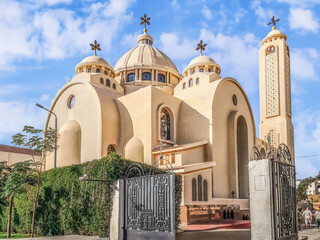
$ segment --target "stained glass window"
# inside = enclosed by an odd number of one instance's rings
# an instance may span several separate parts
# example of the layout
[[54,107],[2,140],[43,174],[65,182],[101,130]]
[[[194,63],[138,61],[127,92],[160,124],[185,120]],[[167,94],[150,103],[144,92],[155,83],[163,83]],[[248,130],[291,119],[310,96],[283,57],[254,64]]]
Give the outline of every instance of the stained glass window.
[[161,123],[161,138],[166,140],[170,140],[170,116],[167,110],[166,109],[162,109],[161,114],[160,125]]

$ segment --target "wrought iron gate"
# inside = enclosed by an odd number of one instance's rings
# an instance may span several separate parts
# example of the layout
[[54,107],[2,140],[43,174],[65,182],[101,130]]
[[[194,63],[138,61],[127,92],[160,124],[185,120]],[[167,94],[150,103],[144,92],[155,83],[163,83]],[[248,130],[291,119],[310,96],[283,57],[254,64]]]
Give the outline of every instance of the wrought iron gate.
[[[124,239],[134,240],[153,239],[175,239],[175,178],[173,172],[169,173],[153,175],[153,166],[150,171],[149,174],[145,175],[140,165],[134,164],[129,167],[126,175],[125,184],[125,217],[124,215],[125,226]],[[140,176],[136,177],[128,178],[132,171],[137,171]]]
[[276,240],[279,240],[295,238],[297,237],[296,206],[296,191],[295,170],[295,166],[293,165],[290,152],[287,146],[281,143],[276,151],[275,158],[271,159],[272,173],[273,198],[274,216],[274,235]]

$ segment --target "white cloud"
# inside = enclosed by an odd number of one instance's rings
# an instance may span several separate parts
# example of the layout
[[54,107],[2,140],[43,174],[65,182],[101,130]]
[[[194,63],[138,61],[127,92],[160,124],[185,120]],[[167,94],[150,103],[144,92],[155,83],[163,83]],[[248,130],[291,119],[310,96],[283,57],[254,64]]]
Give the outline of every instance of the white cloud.
[[132,34],[128,33],[127,33],[123,35],[121,42],[122,45],[125,46],[128,50],[130,47],[130,49],[136,46],[137,46],[137,39],[138,37],[141,33],[141,31],[138,31]]
[[48,102],[51,98],[49,94],[44,94],[40,97],[39,102],[43,103],[44,102]]
[[258,89],[258,52],[259,41],[254,34],[250,33],[240,36],[236,35],[232,36],[225,35],[221,33],[214,34],[214,33],[205,29],[201,30],[200,38],[207,42],[209,48],[214,50],[208,54],[222,67],[222,76],[226,76],[227,73],[231,77],[233,77],[240,81],[247,91],[253,91]]
[[180,9],[180,5],[178,1],[179,0],[172,0],[171,4],[169,4],[173,7],[178,9],[179,7]]
[[64,4],[68,4],[72,3],[72,0],[30,0],[29,2],[36,4],[42,5],[55,6],[53,5]]
[[212,18],[212,13],[210,9],[205,5],[204,4],[201,11],[203,15],[204,15],[207,20],[211,20]]
[[190,41],[189,39],[185,39],[181,41],[179,39],[178,35],[175,33],[162,33],[160,37],[160,46],[159,48],[164,52],[171,58],[176,60],[179,59],[186,59],[196,55],[197,54],[195,50],[194,50],[196,45],[196,41]]
[[294,8],[290,8],[290,13],[288,17],[289,25],[291,29],[299,30],[303,32],[310,32],[317,33],[319,29],[320,25],[319,26],[319,21],[314,13],[310,10],[306,9]]
[[[22,59],[34,59],[38,60],[47,59],[60,59],[72,56],[78,53],[88,53],[90,50],[89,43],[96,39],[100,43],[104,53],[108,52],[111,48],[111,41],[124,23],[132,19],[132,12],[127,12],[134,0],[112,0],[108,2],[100,3],[87,3],[88,7],[81,12],[73,10],[50,8],[52,9],[44,8],[34,5],[16,1],[0,0],[0,70],[8,70],[7,67]],[[70,1],[47,0],[47,4],[67,3]]]
[[34,126],[38,128],[42,128],[46,117],[46,112],[40,109],[36,108],[34,102],[16,101],[11,101],[9,102],[0,102],[0,141],[4,139],[8,139],[12,135],[16,133],[21,131],[24,125],[29,125]]
[[254,10],[255,14],[258,18],[258,23],[261,25],[265,25],[268,20],[269,22],[270,16],[273,16],[274,14],[272,10],[265,8],[262,7],[261,2],[263,1],[259,0],[254,0],[251,6],[251,9]]
[[310,7],[316,4],[320,4],[320,0],[276,0],[279,2],[283,3],[287,3],[292,6],[299,6],[306,7]]
[[318,80],[318,77],[316,71],[316,65],[319,58],[319,55],[315,49],[311,48],[306,48],[302,49],[293,49],[291,53],[291,73],[292,77],[294,80],[303,81],[314,80]]

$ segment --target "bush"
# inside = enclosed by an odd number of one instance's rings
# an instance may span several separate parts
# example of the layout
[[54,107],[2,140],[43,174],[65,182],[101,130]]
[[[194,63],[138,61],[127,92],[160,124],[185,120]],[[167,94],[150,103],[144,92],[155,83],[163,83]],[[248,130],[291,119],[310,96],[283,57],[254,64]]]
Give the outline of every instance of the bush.
[[[104,158],[81,164],[49,170],[43,173],[43,179],[39,197],[36,219],[36,231],[38,235],[52,235],[81,234],[107,236],[109,224],[109,217],[111,205],[111,190],[109,186],[113,181],[124,178],[127,169],[133,162],[122,158],[115,154],[111,154]],[[15,201],[13,228],[14,232],[26,233],[30,232],[32,206],[32,201],[25,192],[16,196]],[[181,199],[182,179],[180,175],[176,175],[176,197],[175,201],[176,205],[176,227],[179,223],[180,207]],[[79,181],[79,177],[86,173],[90,178],[107,180],[107,183],[97,182],[83,182]],[[139,163],[145,172],[149,171],[150,165]],[[6,221],[1,222],[3,232],[5,229]],[[159,169],[155,169],[155,174],[164,173]]]

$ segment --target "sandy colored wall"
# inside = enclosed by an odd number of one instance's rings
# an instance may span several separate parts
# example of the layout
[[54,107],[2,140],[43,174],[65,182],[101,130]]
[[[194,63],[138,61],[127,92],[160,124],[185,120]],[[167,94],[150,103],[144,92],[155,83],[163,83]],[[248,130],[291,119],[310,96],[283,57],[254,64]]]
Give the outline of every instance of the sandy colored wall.
[[[15,153],[9,152],[4,152],[0,151],[0,161],[7,161],[7,164],[10,165],[15,164],[13,163],[21,162],[29,160],[32,160],[32,157],[30,155],[26,154]],[[40,161],[41,159],[41,157],[39,156],[35,156],[36,161]]]

